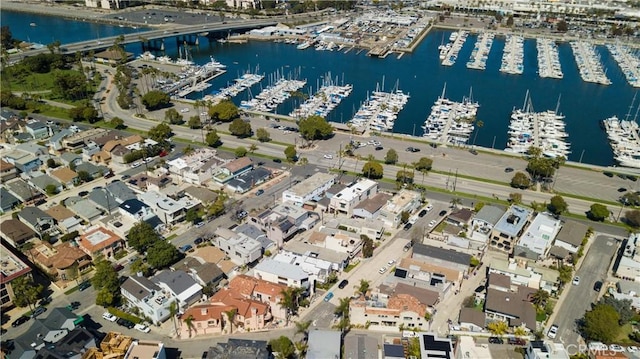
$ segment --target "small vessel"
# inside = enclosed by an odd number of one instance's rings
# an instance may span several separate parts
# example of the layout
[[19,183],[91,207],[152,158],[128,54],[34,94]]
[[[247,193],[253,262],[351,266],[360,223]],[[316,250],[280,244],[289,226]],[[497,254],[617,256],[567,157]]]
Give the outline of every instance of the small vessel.
[[35,27],[38,25],[34,22],[31,22],[30,25],[31,27]]

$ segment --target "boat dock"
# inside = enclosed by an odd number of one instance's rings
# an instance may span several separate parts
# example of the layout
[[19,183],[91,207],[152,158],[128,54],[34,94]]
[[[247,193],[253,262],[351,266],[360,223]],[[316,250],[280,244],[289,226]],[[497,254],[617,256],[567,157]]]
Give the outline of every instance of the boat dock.
[[245,73],[240,77],[234,80],[233,84],[225,88],[220,89],[220,91],[216,93],[208,95],[203,98],[205,101],[208,100],[213,102],[217,102],[224,99],[231,98],[236,96],[247,89],[260,82],[264,77],[264,75],[257,74],[253,73]]
[[490,51],[492,46],[495,35],[492,33],[485,32],[478,35],[475,45],[469,60],[465,66],[470,69],[485,70],[488,57]]
[[270,112],[274,111],[278,106],[291,96],[291,92],[297,91],[306,84],[306,80],[289,80],[281,78],[274,83],[275,84],[266,88],[254,98],[248,101],[242,101],[240,107],[242,109],[257,110],[257,111]]
[[523,65],[524,53],[524,37],[517,35],[507,35],[506,37],[505,44],[500,71],[509,74],[514,74],[521,75],[524,69]]
[[628,83],[633,87],[638,88],[640,87],[640,60],[629,47],[620,45],[612,45],[610,44],[606,46],[618,64],[627,79]]
[[423,137],[429,138],[431,140],[442,143],[461,144],[466,144],[471,134],[474,130],[474,123],[479,105],[477,102],[473,102],[471,95],[463,98],[462,102],[457,102],[449,100],[445,96],[446,84],[445,86],[442,95],[438,97],[431,109],[431,112],[422,127],[424,131]]
[[355,127],[363,128],[375,131],[392,131],[398,114],[405,106],[410,96],[404,93],[396,87],[396,89],[388,93],[377,90],[372,93],[362,105],[349,123]]
[[452,33],[450,39],[453,42],[446,45],[440,49],[440,58],[442,61],[442,65],[447,66],[451,66],[456,63],[457,57],[459,52],[463,46],[468,36],[468,32],[463,30],[458,30],[460,31]]
[[559,56],[557,46],[554,40],[543,38],[538,38],[536,45],[538,53],[538,66],[539,68],[538,73],[541,78],[549,78],[562,79],[563,75],[559,59]]
[[342,100],[350,95],[352,91],[352,85],[350,84],[339,86],[341,85],[336,85],[337,80],[332,80],[331,75],[329,74],[322,78],[322,85],[318,84],[320,88],[314,95],[304,102],[301,106],[290,113],[289,116],[296,118],[305,118],[313,115],[317,115],[326,118],[331,111],[340,104]]
[[595,46],[589,43],[582,41],[572,41],[570,44],[578,69],[583,81],[605,85],[610,85],[611,81],[607,77],[599,55],[597,54]]
[[619,120],[615,115],[601,122],[605,130],[614,154],[614,159],[622,166],[627,167],[640,168],[640,136],[638,132],[639,128],[637,122],[627,120]]

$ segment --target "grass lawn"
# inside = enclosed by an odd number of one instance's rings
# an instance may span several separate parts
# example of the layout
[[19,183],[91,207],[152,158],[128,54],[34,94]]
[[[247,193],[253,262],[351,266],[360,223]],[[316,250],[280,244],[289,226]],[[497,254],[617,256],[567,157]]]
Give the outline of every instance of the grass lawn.
[[77,285],[72,288],[64,292],[65,295],[68,295],[73,293],[77,291],[78,291],[79,287],[78,285]]
[[629,334],[633,333],[633,329],[632,324],[628,323],[618,328],[620,329],[617,335],[613,341],[614,343],[631,345],[632,344],[636,344],[634,341],[629,338]]
[[351,263],[343,270],[348,273],[349,272],[356,267],[359,263],[360,262],[355,262],[357,263]]
[[167,241],[171,241],[173,239],[177,237],[177,234],[173,234],[166,238]]

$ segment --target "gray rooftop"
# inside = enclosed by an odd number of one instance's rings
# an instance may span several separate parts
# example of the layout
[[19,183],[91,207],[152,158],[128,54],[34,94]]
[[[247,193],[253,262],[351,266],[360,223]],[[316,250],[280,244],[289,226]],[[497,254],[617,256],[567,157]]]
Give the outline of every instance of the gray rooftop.
[[640,283],[638,282],[627,280],[619,280],[617,284],[618,289],[621,293],[628,294],[629,292],[633,292],[637,295],[640,295]]
[[450,262],[466,265],[470,265],[471,255],[446,249],[418,243],[413,246],[413,250],[414,254],[418,254],[424,256],[435,258]]
[[100,189],[95,189],[90,192],[88,198],[91,201],[98,207],[105,211],[112,211],[118,208],[119,205],[116,199],[111,193],[112,192],[102,188],[98,188]]
[[256,266],[255,269],[261,271],[277,275],[277,276],[301,281],[308,278],[308,275],[298,266],[292,264],[276,261],[272,259],[265,259]]
[[588,229],[587,225],[575,221],[569,220],[564,224],[559,232],[556,237],[556,240],[559,240],[577,247],[581,245],[582,241],[584,238]]
[[486,205],[473,217],[476,219],[482,220],[494,226],[504,214],[506,210],[501,207],[490,205]]
[[323,330],[311,330],[308,335],[308,346],[306,358],[309,359],[339,359],[341,356],[341,334],[339,331]]
[[500,232],[508,235],[512,237],[516,237],[526,224],[528,219],[532,213],[532,210],[521,206],[513,205],[507,210],[494,227],[494,229]]
[[93,218],[98,216],[103,213],[96,207],[95,203],[87,199],[81,199],[72,205],[67,207],[74,212],[79,216],[83,218]]
[[304,196],[312,192],[316,189],[326,184],[326,183],[335,181],[336,175],[331,173],[327,173],[317,172],[310,177],[304,180],[290,188],[287,192],[290,192],[298,196]]
[[186,194],[201,201],[203,203],[209,203],[213,202],[217,199],[218,195],[214,192],[206,188],[199,187],[193,186],[189,186],[184,190]]
[[360,334],[357,335],[349,334],[344,337],[344,358],[357,359],[378,359],[378,339],[372,336]]
[[163,283],[169,287],[174,293],[179,294],[185,291],[191,287],[197,284],[193,278],[189,276],[186,272],[182,271],[172,271],[164,270],[157,273],[151,280],[156,283]]
[[40,194],[35,190],[27,183],[23,179],[19,179],[6,183],[5,185],[10,192],[15,195],[20,199],[24,201],[28,201]]
[[53,218],[45,212],[40,209],[41,208],[35,207],[26,207],[19,212],[19,217],[25,221],[32,224],[37,224],[39,219],[47,218],[52,220]]
[[11,194],[8,190],[3,187],[1,188],[0,189],[0,210],[9,210],[21,202],[18,198]]
[[61,186],[61,183],[47,174],[43,174],[43,175],[36,177],[35,177],[31,179],[31,183],[35,186],[43,190],[45,190],[48,185],[53,185],[57,187]]
[[128,200],[132,199],[136,199],[136,193],[123,182],[121,181],[115,181],[105,186],[108,190],[117,201],[121,203]]
[[148,279],[144,277],[132,276],[127,279],[122,283],[121,288],[132,295],[138,300],[142,300],[146,297],[151,294],[151,291],[160,291],[160,288],[154,283]]
[[62,154],[61,153],[60,158],[67,163],[78,160],[82,160],[82,156],[73,152],[66,152]]

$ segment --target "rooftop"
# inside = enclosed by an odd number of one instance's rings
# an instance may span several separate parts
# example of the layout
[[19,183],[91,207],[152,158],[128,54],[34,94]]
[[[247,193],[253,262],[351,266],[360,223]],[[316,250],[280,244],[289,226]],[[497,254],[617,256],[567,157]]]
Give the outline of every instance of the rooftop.
[[155,359],[159,357],[159,353],[164,351],[164,344],[158,341],[142,340],[134,340],[129,349],[125,355],[123,359]]
[[296,196],[305,196],[312,192],[316,189],[321,187],[327,183],[335,181],[336,175],[331,173],[327,173],[317,172],[310,177],[304,180],[285,191],[290,193]]
[[541,255],[545,253],[547,248],[549,248],[552,242],[560,229],[560,221],[547,214],[539,213],[533,220],[518,242],[518,246],[526,248],[533,252]]
[[36,236],[36,233],[24,223],[16,219],[11,218],[4,221],[0,227],[0,233],[15,244],[19,245],[23,242]]
[[109,246],[118,241],[122,241],[122,239],[113,232],[102,227],[98,227],[80,236],[80,245],[92,253],[103,249]]
[[16,255],[9,250],[4,244],[0,244],[0,283],[4,284],[9,282],[16,278],[31,272],[31,268]]
[[588,225],[571,220],[567,220],[564,224],[557,235],[555,239],[572,245],[577,247],[581,245],[582,241],[584,238],[588,229]]
[[492,205],[486,205],[475,215],[475,219],[479,219],[492,225],[495,225],[504,214],[506,210],[504,208]]
[[515,237],[519,235],[520,232],[526,224],[528,219],[532,215],[532,210],[521,206],[513,205],[506,211],[494,227],[494,229],[511,237]]
[[242,157],[231,161],[223,165],[223,168],[227,169],[230,173],[235,173],[252,165],[252,161],[251,158],[247,157]]
[[368,179],[363,179],[350,186],[345,188],[338,193],[333,196],[340,200],[349,202],[375,187],[379,184],[375,181]]
[[413,191],[403,189],[391,198],[387,203],[385,207],[385,211],[386,210],[393,213],[398,213],[406,209],[406,206],[417,198],[421,197],[420,193]]
[[362,209],[372,214],[376,213],[379,210],[386,205],[388,201],[393,197],[388,194],[379,192],[376,195],[361,202],[354,209]]
[[309,359],[339,359],[341,356],[341,332],[329,330],[319,330],[317,329],[308,331],[308,348],[306,358]]
[[256,271],[261,271],[277,275],[278,277],[289,278],[287,279],[297,280],[301,281],[308,278],[308,275],[300,267],[293,264],[277,261],[270,259],[266,259],[259,263],[255,268]]
[[442,248],[440,248],[428,245],[418,243],[413,246],[413,251],[414,255],[417,254],[446,261],[463,265],[470,265],[471,255],[464,253]]

